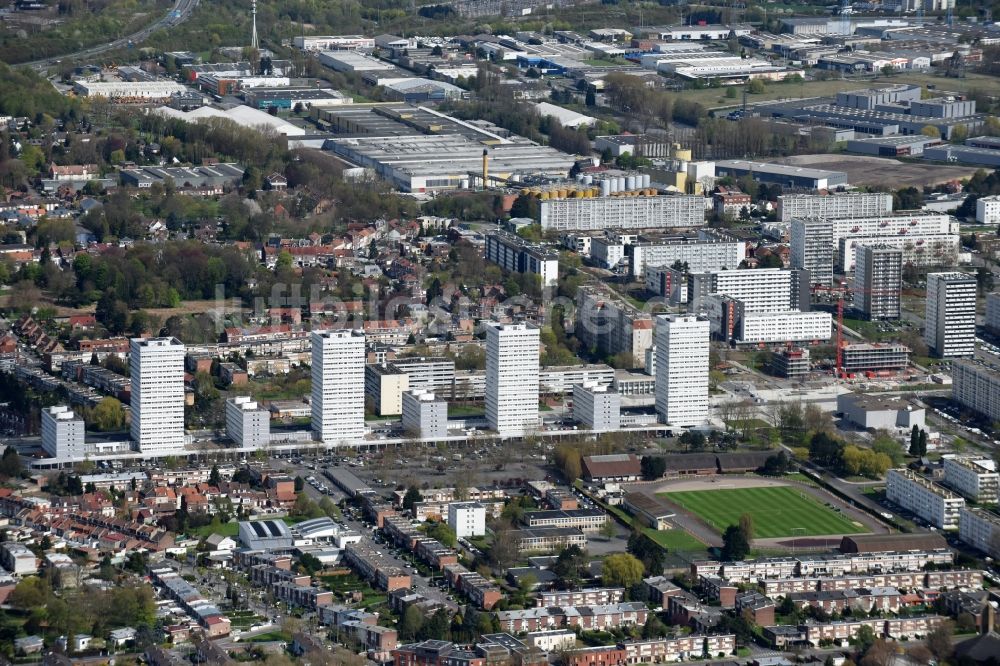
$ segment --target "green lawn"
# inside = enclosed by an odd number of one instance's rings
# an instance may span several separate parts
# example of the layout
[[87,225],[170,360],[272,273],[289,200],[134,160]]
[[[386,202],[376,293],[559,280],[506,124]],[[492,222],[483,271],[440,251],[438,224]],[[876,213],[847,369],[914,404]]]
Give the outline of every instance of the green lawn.
[[670,552],[683,551],[706,551],[706,545],[695,538],[685,531],[679,528],[668,530],[656,530],[651,528],[647,528],[643,531],[649,538]]
[[737,524],[741,515],[748,512],[753,518],[755,537],[760,538],[819,535],[853,534],[868,532],[864,527],[851,521],[797,489],[785,486],[664,493],[662,496],[692,512],[721,533],[730,525]]

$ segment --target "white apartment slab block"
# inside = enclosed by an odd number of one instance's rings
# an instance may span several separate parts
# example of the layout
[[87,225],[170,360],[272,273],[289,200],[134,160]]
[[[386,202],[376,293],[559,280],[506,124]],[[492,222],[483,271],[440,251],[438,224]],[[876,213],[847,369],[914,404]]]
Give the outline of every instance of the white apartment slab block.
[[78,416],[67,406],[53,406],[41,410],[41,440],[42,448],[50,457],[62,459],[84,458],[87,452],[85,441],[85,423],[82,417]]
[[661,315],[656,318],[656,364],[655,399],[656,411],[662,421],[674,426],[693,426],[703,424],[708,417],[709,351],[710,332],[708,319],[693,315]]
[[184,421],[185,396],[184,391],[184,366],[185,346],[175,338],[135,338],[130,341],[131,409],[131,439],[140,452],[162,454],[181,452],[185,444]]
[[448,505],[448,525],[454,530],[457,537],[462,538],[476,537],[486,534],[486,511],[485,506],[477,502],[453,502]]
[[311,332],[312,358],[311,420],[314,438],[330,446],[355,444],[364,438],[365,431],[364,412],[365,338],[362,333],[350,330],[331,330]]
[[965,499],[940,485],[908,469],[893,469],[888,471],[886,478],[886,498],[939,529],[957,529],[959,525],[959,514],[961,509],[965,507]]
[[262,408],[248,396],[237,396],[226,401],[225,415],[227,436],[242,448],[262,448],[270,445],[270,412]]
[[962,273],[931,273],[927,275],[927,292],[924,340],[937,356],[944,358],[971,356],[975,350],[976,302],[978,285],[975,276]]
[[503,435],[524,435],[538,426],[539,374],[539,330],[524,323],[508,324],[488,323],[486,329],[486,384],[485,395],[486,417],[489,428]]

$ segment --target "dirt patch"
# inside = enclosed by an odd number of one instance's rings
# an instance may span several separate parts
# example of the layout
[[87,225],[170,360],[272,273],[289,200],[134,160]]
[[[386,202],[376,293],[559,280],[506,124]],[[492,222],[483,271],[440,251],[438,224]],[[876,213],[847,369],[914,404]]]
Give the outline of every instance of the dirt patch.
[[890,186],[894,188],[912,186],[920,188],[926,185],[935,185],[970,177],[981,167],[963,166],[951,166],[902,162],[893,159],[856,155],[830,154],[792,156],[775,160],[774,162],[797,166],[846,172],[848,176],[848,182],[853,185],[877,185]]

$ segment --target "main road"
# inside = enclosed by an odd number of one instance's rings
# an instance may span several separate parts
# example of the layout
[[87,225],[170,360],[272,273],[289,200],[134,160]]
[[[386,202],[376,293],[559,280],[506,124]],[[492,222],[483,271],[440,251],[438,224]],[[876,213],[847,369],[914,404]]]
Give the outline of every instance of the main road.
[[154,32],[162,28],[169,28],[180,24],[188,20],[198,5],[200,0],[175,0],[174,6],[164,16],[140,30],[132,34],[107,43],[98,45],[72,53],[55,56],[46,59],[25,63],[19,65],[33,68],[40,71],[45,70],[65,59],[84,59],[93,57],[101,54],[141,43]]

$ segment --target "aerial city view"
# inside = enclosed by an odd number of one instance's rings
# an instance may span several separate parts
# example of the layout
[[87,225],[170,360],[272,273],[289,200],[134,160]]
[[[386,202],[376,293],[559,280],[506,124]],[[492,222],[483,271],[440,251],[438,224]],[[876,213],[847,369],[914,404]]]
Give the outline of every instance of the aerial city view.
[[237,666],[610,666],[687,663],[709,666],[1000,666],[1000,21],[1000,0],[703,0],[10,0],[0,8],[0,666]]

